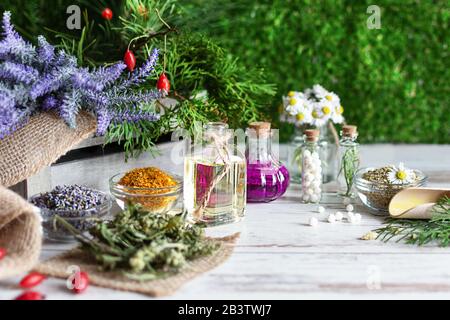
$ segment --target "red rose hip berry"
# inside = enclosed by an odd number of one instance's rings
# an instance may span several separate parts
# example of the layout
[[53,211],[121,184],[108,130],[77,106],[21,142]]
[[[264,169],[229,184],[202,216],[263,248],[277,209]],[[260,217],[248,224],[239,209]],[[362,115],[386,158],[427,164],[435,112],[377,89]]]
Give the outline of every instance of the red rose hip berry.
[[133,52],[129,50],[128,49],[125,53],[124,58],[124,62],[126,65],[129,71],[132,72],[134,69],[136,65],[136,60],[135,56]]
[[111,9],[107,8],[105,8],[102,12],[102,17],[106,20],[111,20],[113,17],[113,13]]
[[80,272],[76,274],[75,277],[72,282],[73,286],[74,286],[72,290],[74,293],[78,294],[82,293],[88,288],[89,284],[89,277],[87,273],[85,272]]
[[170,82],[168,78],[165,73],[162,73],[159,78],[157,84],[157,89],[161,91],[165,91],[167,94],[170,90]]
[[38,292],[31,291],[27,291],[23,293],[15,298],[15,300],[44,300],[45,298],[46,297],[42,294]]
[[31,272],[20,281],[20,287],[27,289],[34,287],[38,285],[43,282],[46,278],[46,276],[37,272]]
[[8,251],[4,248],[0,248],[0,260],[1,260],[6,256],[7,252]]

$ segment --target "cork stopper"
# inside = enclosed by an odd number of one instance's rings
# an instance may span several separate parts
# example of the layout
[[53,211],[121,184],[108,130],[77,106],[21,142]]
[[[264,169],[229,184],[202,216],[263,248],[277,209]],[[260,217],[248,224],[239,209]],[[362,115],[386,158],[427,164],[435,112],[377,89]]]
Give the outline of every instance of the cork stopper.
[[271,123],[269,122],[253,122],[249,124],[249,127],[257,131],[266,131],[271,129]]
[[270,134],[271,127],[271,123],[269,122],[253,122],[249,124],[249,128],[255,131],[258,137],[259,136],[266,136]]
[[320,131],[321,130],[313,129],[307,129],[309,130],[305,130],[305,132],[306,140],[312,142],[317,141],[319,137]]
[[355,137],[353,136],[357,135],[357,126],[351,125],[344,125],[342,128],[342,135],[348,137]]

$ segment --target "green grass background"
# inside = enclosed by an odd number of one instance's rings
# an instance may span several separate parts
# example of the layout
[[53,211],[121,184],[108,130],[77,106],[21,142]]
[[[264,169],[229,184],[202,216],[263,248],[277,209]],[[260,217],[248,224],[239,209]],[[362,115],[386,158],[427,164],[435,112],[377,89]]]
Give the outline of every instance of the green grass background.
[[[279,90],[271,115],[276,118],[275,111],[281,95],[290,90],[301,90],[318,82],[341,97],[348,123],[358,124],[360,131],[360,141],[368,142],[450,143],[450,68],[449,41],[450,1],[386,0],[367,1],[345,0],[281,0],[267,1],[245,0],[224,1],[208,0],[184,1],[184,18],[193,29],[205,32],[227,47],[249,66],[256,64],[265,68],[270,80],[277,84]],[[381,6],[381,30],[367,29],[367,7],[372,4]]]

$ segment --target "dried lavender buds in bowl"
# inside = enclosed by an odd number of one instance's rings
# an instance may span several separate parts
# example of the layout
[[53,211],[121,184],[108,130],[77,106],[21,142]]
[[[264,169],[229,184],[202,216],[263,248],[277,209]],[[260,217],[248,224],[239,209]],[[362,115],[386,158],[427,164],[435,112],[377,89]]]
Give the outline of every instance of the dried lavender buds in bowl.
[[74,240],[73,235],[68,232],[67,229],[61,226],[55,221],[54,217],[59,216],[69,223],[78,230],[82,232],[88,231],[92,227],[94,222],[105,218],[111,210],[111,199],[106,193],[80,185],[73,185],[67,186],[56,186],[52,191],[35,195],[29,200],[32,204],[39,208],[43,219],[44,234],[47,239],[57,241],[61,241],[65,242]]
[[373,213],[377,215],[388,215],[389,204],[392,198],[399,192],[407,188],[424,186],[428,178],[419,170],[409,169],[404,166],[402,162],[397,166],[391,165],[379,168],[365,168],[361,169],[356,173],[354,181],[358,195],[364,205],[373,210]]

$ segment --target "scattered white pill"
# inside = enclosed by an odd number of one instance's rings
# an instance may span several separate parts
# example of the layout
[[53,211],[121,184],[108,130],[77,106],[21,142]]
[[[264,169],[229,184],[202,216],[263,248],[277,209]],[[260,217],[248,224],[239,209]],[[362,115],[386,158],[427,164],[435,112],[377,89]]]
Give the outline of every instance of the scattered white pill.
[[351,219],[355,217],[354,216],[353,212],[347,212],[346,215],[346,220],[349,222],[351,222]]
[[310,226],[315,227],[318,225],[318,219],[314,217],[312,217],[311,219],[310,217],[309,224]]
[[362,218],[361,214],[358,214],[358,213],[354,215],[354,217],[358,223],[361,222]]
[[330,214],[328,217],[327,221],[330,223],[334,223],[336,222],[336,218],[334,214]]
[[346,210],[349,212],[352,212],[354,209],[353,205],[349,204],[346,206]]
[[311,202],[315,203],[319,202],[320,199],[318,195],[314,194],[315,195],[311,195],[310,200]]
[[357,219],[353,216],[351,216],[349,220],[350,223],[353,224],[354,224],[358,223]]
[[318,210],[319,213],[324,213],[325,212],[325,208],[323,206],[319,206],[317,210]]
[[342,203],[345,205],[349,205],[351,201],[349,197],[344,197]]
[[338,211],[335,213],[335,217],[336,221],[341,221],[343,218],[343,213],[339,211]]

